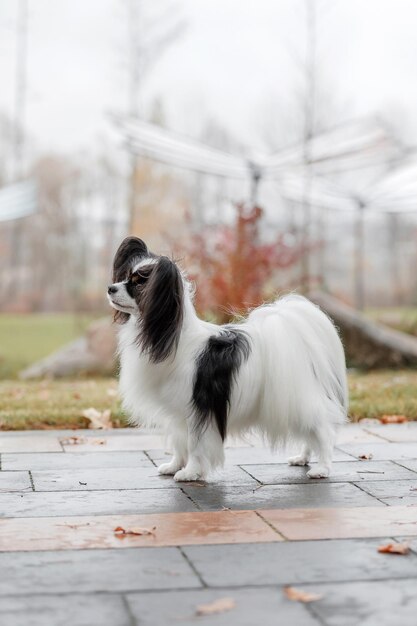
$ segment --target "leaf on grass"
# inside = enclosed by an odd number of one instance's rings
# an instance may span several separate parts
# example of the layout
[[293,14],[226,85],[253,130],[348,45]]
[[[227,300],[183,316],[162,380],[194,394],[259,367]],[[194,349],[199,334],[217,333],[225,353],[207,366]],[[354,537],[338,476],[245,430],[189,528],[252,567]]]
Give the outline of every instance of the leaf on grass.
[[71,436],[71,437],[60,439],[60,443],[63,445],[78,445],[87,443],[87,440],[83,437],[75,436]]
[[299,589],[295,589],[294,587],[285,587],[283,591],[286,596],[289,600],[296,601],[304,603],[309,603],[319,600],[324,596],[321,594],[313,593],[304,591]]
[[221,613],[229,611],[235,608],[236,604],[233,598],[225,597],[226,598],[221,598],[210,603],[198,605],[196,608],[196,614],[201,616]]
[[402,415],[382,415],[384,416],[380,417],[380,422],[383,424],[392,424],[403,423],[408,422],[408,418],[406,416]]
[[381,545],[377,548],[379,553],[385,553],[405,555],[409,553],[410,549],[408,543],[390,543],[385,545]]
[[89,426],[90,429],[112,429],[113,425],[111,419],[111,411],[108,409],[102,412],[101,412],[94,408],[90,407],[82,412],[82,416],[90,421]]
[[371,460],[373,458],[373,454],[371,453],[367,453],[369,454],[362,454],[358,456],[358,459],[361,460]]
[[138,536],[155,535],[156,526],[149,529],[148,528],[134,527],[126,529],[118,525],[114,530],[114,534],[118,537],[133,536]]

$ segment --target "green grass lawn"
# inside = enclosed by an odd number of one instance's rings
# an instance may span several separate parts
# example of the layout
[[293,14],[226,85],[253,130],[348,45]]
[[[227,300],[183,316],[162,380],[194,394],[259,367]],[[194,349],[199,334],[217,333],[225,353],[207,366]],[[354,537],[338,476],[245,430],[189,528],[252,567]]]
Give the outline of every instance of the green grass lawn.
[[366,310],[366,315],[374,321],[384,324],[393,328],[412,335],[417,335],[417,307],[389,307],[387,308],[371,308]]
[[80,314],[0,314],[0,379],[16,377],[19,371],[37,360],[49,355],[53,351],[81,335],[95,317],[94,315]]
[[417,420],[417,370],[388,370],[363,373],[359,372],[353,372],[349,374],[350,403],[350,416],[353,422],[364,418],[377,418],[383,415],[404,415],[411,420]]
[[[114,426],[123,426],[124,422],[119,401],[115,395],[116,381],[111,378],[85,378],[51,381],[19,381],[16,376],[20,370],[82,334],[95,317],[90,315],[51,314],[15,315],[0,314],[0,429],[61,428],[88,427],[88,421],[81,415],[83,410],[90,407],[100,410],[111,409]],[[357,371],[349,373],[350,399],[350,415],[353,422],[365,418],[373,418],[388,414],[406,415],[410,420],[417,420],[417,371],[411,370],[364,372]],[[415,309],[401,311],[397,318],[405,319],[410,327],[417,314]]]
[[0,381],[0,430],[48,429],[53,428],[63,429],[68,428],[88,428],[88,420],[81,415],[84,410],[92,407],[100,411],[110,409],[113,423],[117,427],[123,425],[123,421],[120,403],[116,394],[117,380],[110,378],[87,379],[28,381],[6,380]]
[[[0,429],[7,430],[62,428],[84,428],[88,426],[88,422],[82,415],[83,410],[92,407],[101,411],[110,408],[113,422],[116,427],[125,425],[119,399],[115,395],[117,381],[113,378],[82,379],[47,381],[28,381],[6,380],[0,381]],[[366,373],[354,372],[349,374],[350,399],[350,415],[353,422],[364,418],[376,418],[386,414],[399,414],[407,416],[411,420],[417,420],[417,372],[407,370]]]

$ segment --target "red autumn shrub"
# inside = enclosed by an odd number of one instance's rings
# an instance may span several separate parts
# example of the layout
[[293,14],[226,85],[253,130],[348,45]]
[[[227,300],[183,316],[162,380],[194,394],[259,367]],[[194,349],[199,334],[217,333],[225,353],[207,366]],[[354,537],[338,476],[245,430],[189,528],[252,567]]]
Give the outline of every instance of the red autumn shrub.
[[195,301],[197,309],[202,314],[213,313],[219,322],[227,322],[237,314],[243,313],[249,308],[257,306],[270,296],[273,289],[279,285],[273,283],[279,270],[289,268],[300,259],[302,252],[300,247],[288,245],[284,234],[280,234],[270,243],[263,243],[260,239],[260,229],[263,213],[260,207],[248,207],[243,204],[237,204],[234,222],[230,225],[224,224],[214,226],[207,226],[199,233],[195,234],[185,251],[186,263],[191,279],[195,281],[197,287]]

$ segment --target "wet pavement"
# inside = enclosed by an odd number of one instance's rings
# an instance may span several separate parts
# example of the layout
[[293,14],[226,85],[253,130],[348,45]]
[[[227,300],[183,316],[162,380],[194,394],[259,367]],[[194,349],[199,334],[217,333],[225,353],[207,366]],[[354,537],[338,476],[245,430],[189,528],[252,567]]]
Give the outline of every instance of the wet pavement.
[[[172,478],[158,476],[156,466],[168,458],[162,437],[138,430],[3,432],[0,438],[0,623],[9,626],[162,626],[169,624],[247,625],[330,626],[417,626],[417,423],[397,425],[347,425],[340,434],[332,476],[325,480],[308,480],[305,468],[287,466],[286,459],[294,450],[269,452],[256,439],[228,442],[225,468],[206,483],[176,483]],[[286,587],[320,595],[320,599],[307,603],[287,599]],[[408,555],[382,554],[377,548],[384,543],[409,543]]]

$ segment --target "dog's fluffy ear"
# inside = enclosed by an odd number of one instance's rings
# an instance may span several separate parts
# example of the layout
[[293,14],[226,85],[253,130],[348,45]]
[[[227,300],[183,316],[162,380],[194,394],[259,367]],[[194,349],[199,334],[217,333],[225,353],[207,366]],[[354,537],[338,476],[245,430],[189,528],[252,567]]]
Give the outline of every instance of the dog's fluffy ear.
[[142,293],[140,303],[141,318],[140,323],[140,332],[138,338],[138,342],[142,350],[148,354],[150,361],[157,363],[164,361],[177,347],[183,323],[183,296],[184,288],[180,271],[173,261],[166,257],[160,257],[156,263]]
[[[113,272],[112,279],[113,283],[120,282],[125,279],[134,259],[138,260],[151,256],[144,241],[136,237],[130,236],[124,239],[120,245],[115,255],[113,265]],[[123,324],[129,319],[130,315],[121,311],[114,311],[114,321]]]
[[136,237],[130,236],[124,239],[120,245],[115,255],[113,265],[113,283],[119,282],[125,279],[128,270],[132,263],[133,258],[138,260],[150,256],[148,249],[144,241]]

